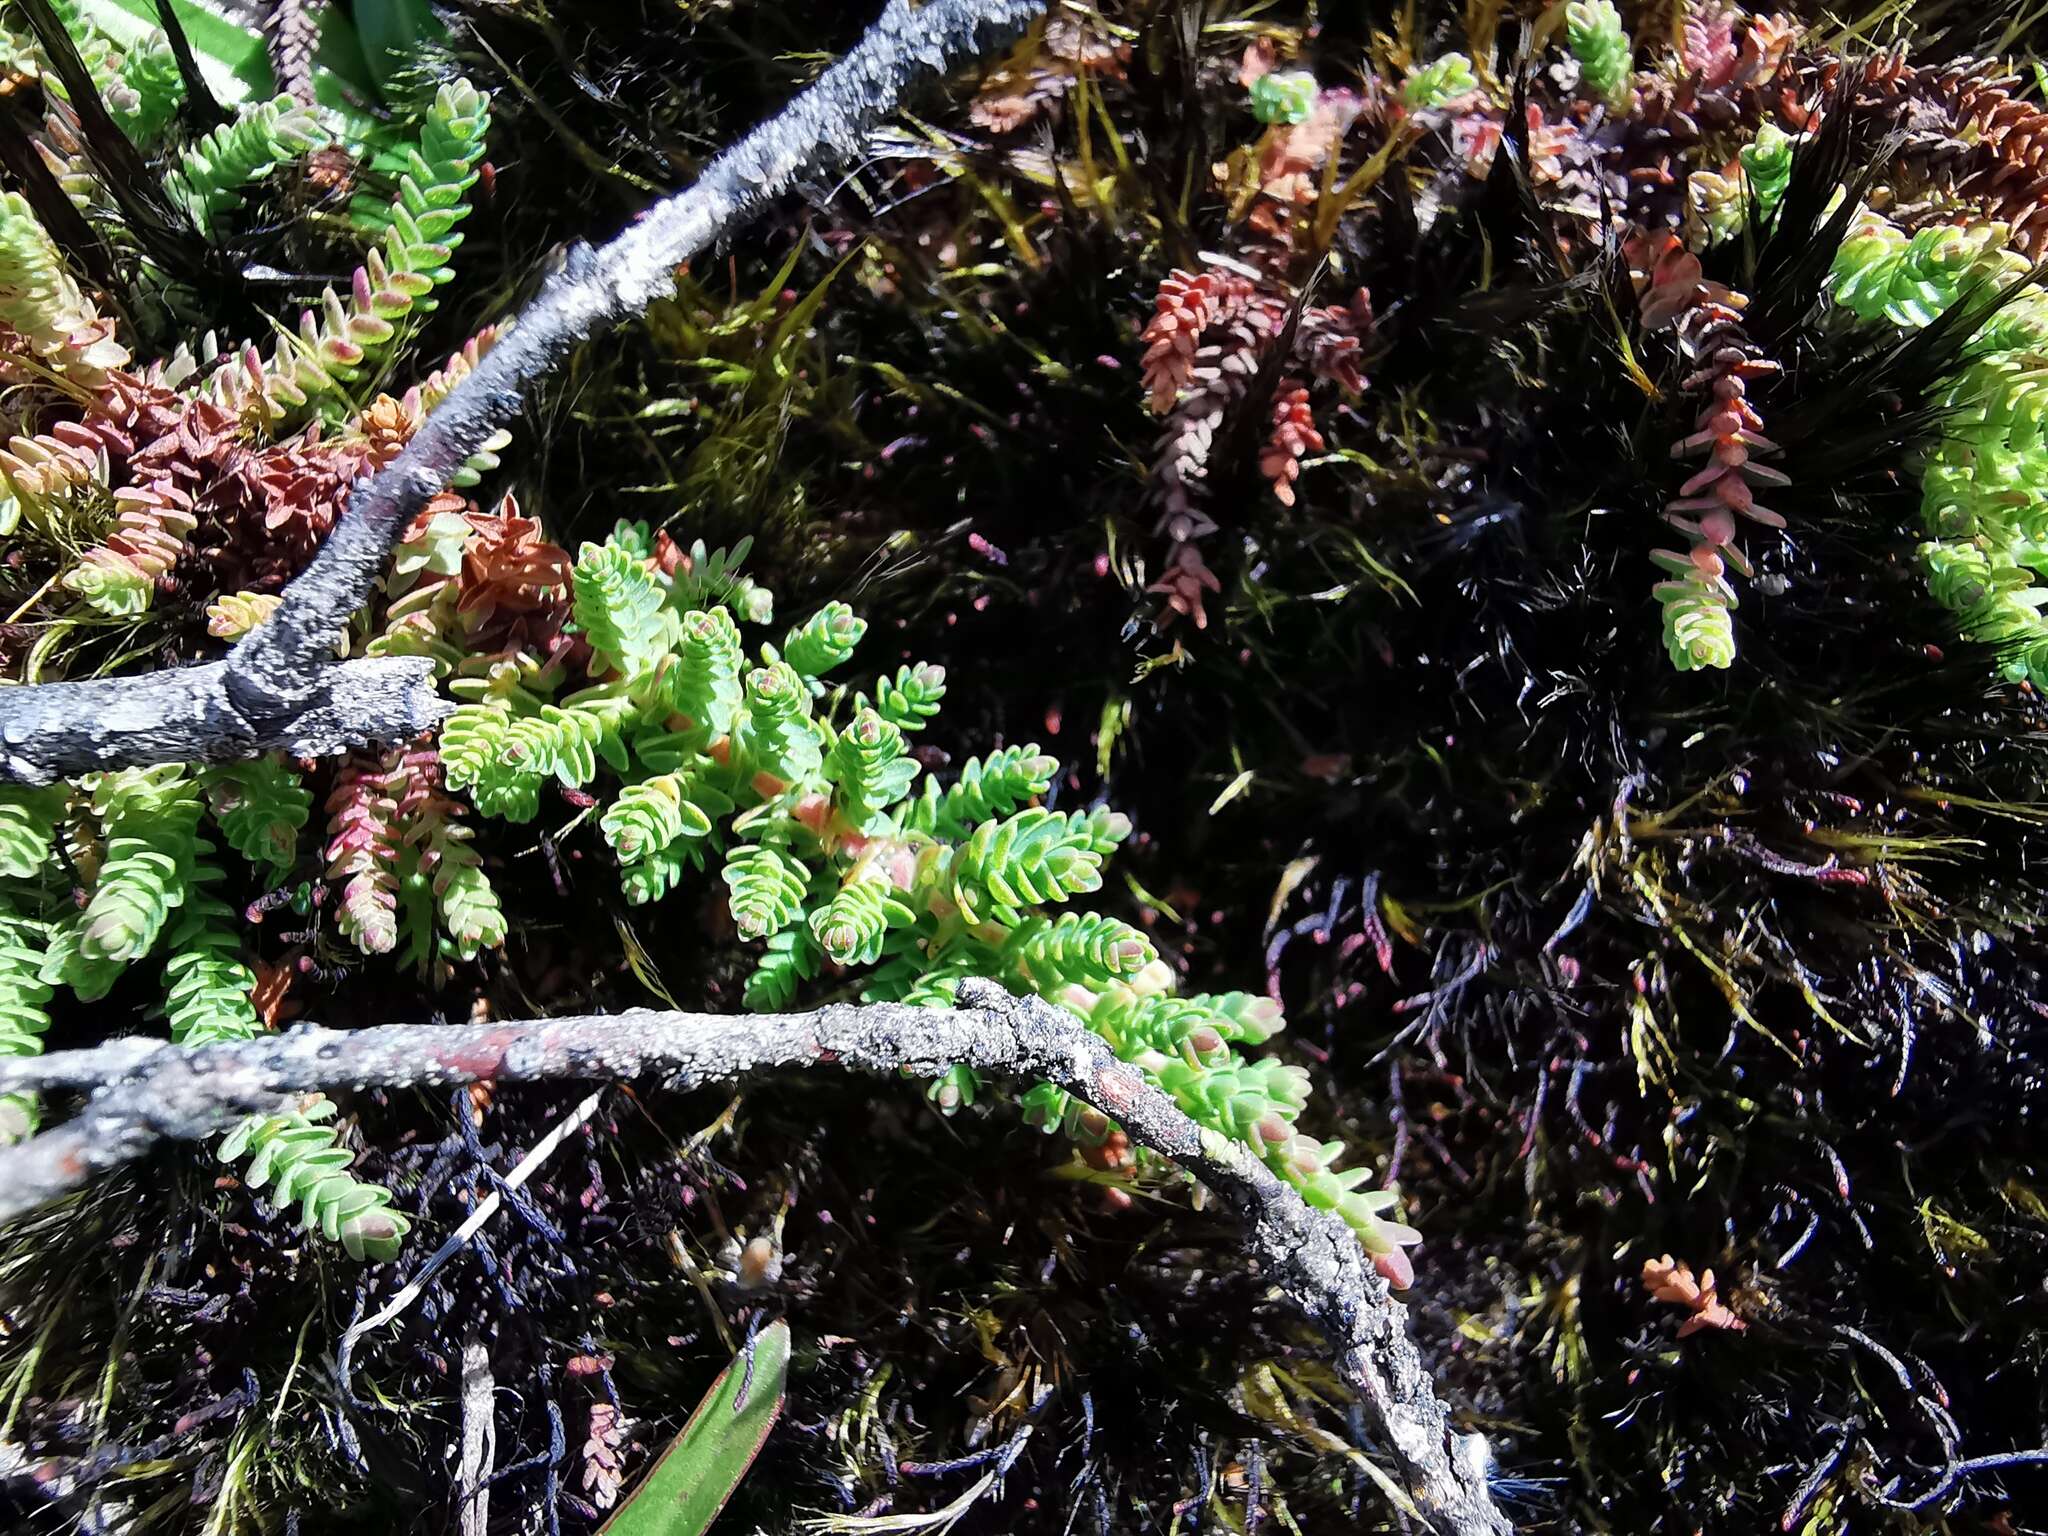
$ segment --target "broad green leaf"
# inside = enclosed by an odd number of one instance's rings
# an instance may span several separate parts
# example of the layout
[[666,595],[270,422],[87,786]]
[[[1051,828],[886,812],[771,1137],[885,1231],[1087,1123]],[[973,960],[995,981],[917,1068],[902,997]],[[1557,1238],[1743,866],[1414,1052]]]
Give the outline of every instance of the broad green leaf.
[[791,1338],[787,1324],[779,1321],[759,1332],[750,1345],[717,1379],[685,1425],[638,1488],[601,1527],[599,1536],[703,1536],[755,1459],[784,1402]]
[[[173,9],[191,44],[200,70],[215,98],[229,108],[270,98],[277,90],[262,33],[227,20],[192,0],[172,0]],[[329,6],[321,13],[321,39],[315,60],[314,88],[319,105],[335,115],[352,145],[388,137],[377,119],[357,105],[363,96],[375,94],[354,26],[340,8]],[[85,12],[114,41],[126,48],[159,28],[154,0],[83,0]]]
[[[243,28],[187,0],[174,0],[173,10],[192,45],[201,74],[217,99],[230,108],[275,94],[275,88],[262,34],[253,28]],[[84,10],[89,20],[122,47],[130,47],[160,28],[153,0],[85,0]]]
[[411,61],[419,58],[424,47],[449,45],[448,33],[426,0],[359,0],[351,9],[360,41],[360,56],[387,100],[395,76]]

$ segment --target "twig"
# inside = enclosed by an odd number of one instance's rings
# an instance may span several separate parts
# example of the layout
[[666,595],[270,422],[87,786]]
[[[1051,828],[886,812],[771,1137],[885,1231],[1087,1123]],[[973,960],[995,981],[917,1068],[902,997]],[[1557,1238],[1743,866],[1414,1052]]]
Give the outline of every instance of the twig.
[[664,1075],[692,1085],[774,1067],[832,1064],[874,1073],[936,1076],[956,1061],[993,1075],[1049,1080],[1113,1118],[1134,1141],[1175,1162],[1218,1194],[1245,1223],[1247,1248],[1265,1274],[1329,1339],[1337,1373],[1386,1438],[1417,1511],[1439,1536],[1506,1536],[1511,1529],[1489,1499],[1485,1441],[1454,1434],[1398,1305],[1338,1216],[1312,1210],[1241,1144],[1198,1126],[1070,1015],[1036,998],[1015,999],[988,981],[962,982],[957,1012],[891,1004],[833,1004],[811,1013],[739,1016],[650,1012],[448,1026],[396,1025],[350,1032],[310,1028],[244,1042],[191,1049],[126,1042],[90,1050],[0,1061],[0,1091],[104,1083],[77,1118],[0,1154],[0,1219],[80,1187],[96,1174],[143,1155],[158,1141],[204,1139],[248,1112],[314,1088],[447,1087],[471,1081],[608,1080]]
[[1940,1504],[1952,1497],[1961,1484],[1980,1473],[2022,1466],[2048,1466],[2048,1446],[2039,1449],[1992,1454],[1964,1460],[1950,1460],[1932,1486],[1925,1492],[1909,1499],[1897,1497],[1904,1477],[1893,1477],[1883,1487],[1872,1489],[1868,1477],[1864,1482],[1864,1488],[1888,1509],[1909,1512],[1920,1512]]
[[[310,566],[287,586],[279,609],[232,650],[224,667],[128,677],[90,685],[58,684],[0,690],[0,781],[33,782],[112,766],[247,755],[303,733],[304,713],[340,690],[329,658],[332,638],[369,599],[394,544],[417,511],[521,408],[526,390],[553,370],[576,345],[672,291],[676,268],[786,192],[806,170],[857,151],[868,127],[894,107],[910,84],[1019,30],[1044,8],[1044,0],[891,0],[859,44],[781,112],[714,159],[692,187],[656,205],[599,250],[578,241],[502,340],[431,414],[392,463],[356,487],[342,516]],[[370,739],[372,726],[397,740],[421,730],[416,701],[371,708],[364,730],[328,750]],[[120,726],[96,731],[79,717],[94,709],[110,711]],[[82,686],[98,690],[89,701],[74,691]],[[401,674],[380,679],[399,690]]]
[[462,1536],[487,1536],[489,1513],[489,1487],[495,1455],[495,1382],[490,1363],[490,1353],[480,1334],[473,1329],[465,1335],[461,1356],[461,1455],[455,1484],[460,1498],[459,1529]]
[[1009,1441],[986,1457],[998,1463],[948,1503],[936,1510],[898,1514],[885,1513],[845,1515],[827,1514],[806,1522],[804,1528],[818,1536],[935,1536],[947,1536],[1001,1480],[1032,1438],[1035,1426],[1027,1422]]
[[362,744],[410,739],[436,726],[454,707],[436,692],[431,659],[394,656],[319,667],[311,676],[312,691],[282,710],[257,720],[232,703],[228,661],[129,677],[0,688],[0,782],[43,784],[62,776],[126,766],[239,758],[277,749],[305,758],[333,755]]

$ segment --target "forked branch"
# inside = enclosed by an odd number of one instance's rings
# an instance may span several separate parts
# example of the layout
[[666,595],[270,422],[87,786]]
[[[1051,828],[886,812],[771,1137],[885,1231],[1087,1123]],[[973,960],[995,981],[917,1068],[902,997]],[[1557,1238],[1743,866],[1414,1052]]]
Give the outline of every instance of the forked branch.
[[[320,737],[302,723],[342,688],[331,655],[332,638],[369,599],[397,540],[418,510],[520,410],[527,390],[550,373],[578,343],[642,311],[672,288],[675,269],[788,191],[804,172],[856,153],[869,126],[895,107],[909,85],[1010,37],[1044,9],[1045,0],[891,0],[859,44],[784,109],[715,158],[690,188],[657,204],[602,248],[577,243],[503,339],[430,415],[395,461],[357,486],[335,528],[309,567],[286,588],[282,605],[218,666],[76,684],[0,689],[0,782],[45,783],[61,776],[123,766],[245,755]],[[350,732],[326,750],[415,735],[439,717],[421,714],[413,681],[393,671],[388,698],[358,698],[360,713],[343,719]],[[347,681],[353,695],[382,675],[365,672]]]

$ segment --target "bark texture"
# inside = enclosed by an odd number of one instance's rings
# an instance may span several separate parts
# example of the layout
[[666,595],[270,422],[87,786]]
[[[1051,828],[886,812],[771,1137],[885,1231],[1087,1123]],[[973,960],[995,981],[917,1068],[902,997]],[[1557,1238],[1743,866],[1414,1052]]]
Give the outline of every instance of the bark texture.
[[305,758],[335,755],[358,745],[407,740],[435,727],[455,707],[436,691],[431,662],[424,658],[377,658],[324,666],[312,675],[313,688],[283,710],[256,717],[243,711],[231,694],[228,661],[131,677],[0,689],[0,781],[42,785],[70,775],[121,767],[241,758],[277,749]]

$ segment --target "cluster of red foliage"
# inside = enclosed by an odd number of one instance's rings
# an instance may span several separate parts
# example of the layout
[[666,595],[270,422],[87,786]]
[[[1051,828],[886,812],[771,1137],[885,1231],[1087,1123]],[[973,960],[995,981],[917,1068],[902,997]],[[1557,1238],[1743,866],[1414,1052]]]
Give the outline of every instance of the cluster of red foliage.
[[1161,508],[1157,528],[1170,545],[1160,578],[1149,590],[1166,598],[1161,623],[1183,614],[1206,626],[1203,593],[1221,590],[1197,545],[1218,528],[1200,503],[1217,437],[1277,350],[1286,347],[1259,466],[1279,502],[1292,507],[1302,456],[1324,448],[1310,408],[1310,382],[1324,380],[1355,396],[1365,387],[1359,351],[1372,322],[1369,296],[1359,288],[1350,304],[1294,310],[1283,287],[1219,265],[1197,273],[1176,269],[1162,282],[1152,320],[1145,329],[1144,377],[1151,408],[1168,416],[1155,459],[1153,489]]
[[1308,454],[1322,451],[1326,442],[1315,428],[1307,385],[1292,381],[1276,390],[1273,405],[1271,431],[1259,458],[1260,473],[1271,482],[1274,496],[1286,507],[1295,505],[1294,481],[1300,476],[1300,460]]
[[[1342,88],[1318,90],[1308,116],[1299,123],[1279,123],[1267,128],[1249,155],[1249,178],[1255,193],[1243,213],[1245,258],[1280,279],[1298,268],[1311,243],[1304,239],[1307,217],[1322,195],[1324,177],[1354,124],[1366,113],[1368,103],[1357,92]],[[1269,39],[1250,44],[1241,61],[1237,80],[1248,88],[1273,69],[1278,60]],[[1230,159],[1215,167],[1218,180],[1228,190],[1239,177]]]
[[[1611,146],[1603,146],[1597,155],[1608,196],[1627,221],[1648,228],[1678,227],[1685,215],[1685,158],[1710,135],[1737,132],[1746,140],[1762,122],[1795,113],[1804,94],[1798,71],[1789,63],[1789,52],[1798,35],[1798,24],[1784,14],[1754,17],[1743,26],[1734,8],[1696,7],[1688,15],[1682,59],[1685,72],[1677,78],[1645,77],[1639,82],[1634,107]],[[1609,220],[1594,218],[1586,232],[1596,245],[1615,231]]]
[[[1920,173],[1930,196],[1920,206],[1887,210],[1898,222],[1998,220],[2010,226],[2009,245],[2036,260],[2048,253],[2048,110],[2015,96],[2020,80],[1971,63],[1911,66],[1902,49],[1863,61],[1853,86],[1853,108],[1898,133],[1898,168]],[[1803,71],[1801,99],[1806,109],[1785,114],[1795,127],[1817,124],[1823,104],[1838,98],[1844,71],[1860,68],[1831,57]]]
[[366,953],[387,953],[395,947],[397,934],[397,805],[379,758],[358,751],[341,765],[324,807],[329,817],[329,841],[325,850],[327,879],[341,884],[339,919],[343,931]]
[[472,643],[481,650],[521,650],[544,655],[558,648],[570,612],[572,560],[567,551],[543,537],[539,521],[520,515],[516,501],[508,494],[491,514],[467,512],[473,535],[464,548],[459,605]]
[[198,477],[182,458],[208,451],[208,422],[186,422],[179,397],[158,383],[155,376],[115,368],[102,375],[88,410],[76,419],[56,423],[43,433],[12,437],[0,453],[0,473],[18,495],[55,499],[102,480],[110,486],[116,512],[115,525],[105,544],[88,551],[82,562],[90,580],[165,585],[197,523],[190,486]]
[[1163,279],[1155,299],[1155,314],[1141,336],[1147,345],[1141,364],[1152,412],[1164,413],[1194,380],[1202,335],[1228,313],[1241,313],[1255,295],[1251,281],[1240,274],[1217,268],[1199,273],[1176,270]]
[[1749,576],[1751,565],[1735,541],[1737,515],[1774,530],[1785,527],[1784,517],[1754,501],[1753,485],[1782,486],[1790,481],[1781,471],[1755,461],[1755,455],[1778,452],[1778,445],[1762,434],[1763,423],[1748,395],[1751,382],[1779,374],[1781,365],[1761,354],[1742,327],[1746,297],[1702,277],[1700,263],[1670,231],[1637,231],[1623,247],[1637,288],[1641,318],[1647,332],[1675,329],[1683,357],[1697,365],[1680,383],[1685,392],[1703,397],[1695,432],[1672,446],[1674,459],[1706,455],[1707,463],[1684,483],[1665,511],[1665,519],[1691,539],[1690,562],[1707,581],[1725,585],[1728,567]]
[[969,110],[970,121],[998,136],[1014,133],[1051,115],[1082,77],[1123,79],[1130,54],[1130,45],[1108,36],[1089,18],[1057,9],[1043,24],[1032,29],[1003,64],[986,77]]
[[1747,1324],[1727,1307],[1717,1294],[1717,1283],[1712,1269],[1705,1270],[1696,1279],[1688,1265],[1666,1253],[1662,1258],[1644,1261],[1641,1280],[1652,1297],[1661,1302],[1686,1308],[1692,1314],[1679,1324],[1678,1337],[1683,1338],[1705,1330],[1732,1332],[1745,1331]]
[[192,461],[216,450],[210,422],[181,415],[174,428],[129,458],[132,483],[112,490],[116,524],[104,543],[86,552],[82,562],[89,573],[169,585],[170,573],[183,553],[186,540],[198,526],[194,498],[187,486],[199,480]]
[[[253,438],[246,420],[188,383],[193,363],[106,369],[67,418],[34,435],[15,436],[0,448],[0,475],[20,494],[38,498],[74,497],[90,486],[104,487],[115,518],[101,542],[86,551],[67,583],[80,592],[117,590],[165,599],[184,599],[195,608],[214,594],[276,593],[309,562],[337,518],[354,483],[393,459],[434,404],[471,370],[493,335],[487,331],[403,397],[380,396],[340,432],[329,432],[316,422],[276,442]],[[232,356],[219,366],[227,371],[243,365]]]
[[463,823],[467,807],[447,791],[439,751],[430,737],[375,753],[355,752],[340,765],[324,807],[328,811],[327,878],[340,884],[339,923],[344,933],[365,953],[388,953],[397,946],[401,866],[427,879],[438,898],[450,868],[477,863],[477,856],[467,848],[471,832]]
[[[1277,376],[1263,434],[1257,451],[1260,471],[1283,506],[1295,505],[1303,460],[1327,446],[1314,413],[1313,384],[1324,379],[1354,394],[1364,386],[1358,353],[1372,321],[1369,298],[1362,288],[1348,305],[1301,309],[1295,301],[1319,202],[1349,179],[1339,161],[1354,123],[1368,124],[1384,137],[1383,153],[1409,149],[1443,178],[1429,193],[1440,205],[1486,178],[1505,139],[1507,111],[1485,90],[1433,108],[1408,107],[1385,82],[1369,81],[1365,93],[1323,88],[1302,123],[1275,125],[1216,169],[1239,228],[1232,258],[1207,257],[1201,271],[1174,270],[1162,282],[1144,332],[1143,380],[1149,407],[1168,418],[1154,461],[1152,486],[1169,552],[1152,591],[1167,600],[1161,623],[1183,614],[1205,624],[1204,595],[1222,589],[1197,544],[1217,529],[1205,503],[1215,447],[1259,377]],[[1583,96],[1522,102],[1518,153],[1531,183],[1557,219],[1558,240],[1595,251],[1626,230],[1667,232],[1682,224],[1686,154],[1709,132],[1785,116],[1815,85],[1787,64],[1798,28],[1782,14],[1745,19],[1734,7],[1706,6],[1688,16],[1681,79],[1644,78],[1626,115]],[[1681,350],[1699,366],[1683,387],[1705,394],[1699,429],[1676,453],[1706,452],[1710,462],[1671,505],[1672,520],[1694,537],[1701,566],[1745,568],[1731,537],[1733,515],[1774,522],[1748,495],[1751,483],[1783,483],[1783,477],[1749,462],[1763,444],[1746,383],[1773,368],[1739,333],[1740,298],[1702,284],[1675,236],[1658,232],[1638,253],[1648,319],[1678,328]],[[1277,65],[1273,46],[1262,41],[1246,50],[1238,77],[1248,85]],[[2013,121],[2014,144],[2034,142],[2011,109],[1970,98],[1982,121]]]
[[[1524,144],[1531,181],[1540,186],[1563,183],[1579,137],[1577,126],[1567,120],[1548,121],[1541,105],[1530,101],[1524,108],[1525,137]],[[1505,116],[1491,109],[1462,113],[1454,121],[1455,140],[1465,172],[1476,181],[1488,176],[1505,133]]]
[[[1700,142],[1703,131],[1760,122],[1772,108],[1770,89],[1779,79],[1799,29],[1787,15],[1760,16],[1745,22],[1734,6],[1691,7],[1686,18],[1682,76],[1674,80],[1646,76],[1640,80],[1632,107],[1617,121],[1613,108],[1583,96],[1523,103],[1520,158],[1531,184],[1552,211],[1572,217],[1559,233],[1598,248],[1612,232],[1615,214],[1653,226],[1675,221],[1685,152]],[[1412,112],[1393,99],[1379,109],[1389,121],[1408,118],[1416,131],[1440,131],[1449,148],[1448,170],[1470,183],[1488,177],[1507,131],[1507,110],[1486,93],[1475,93],[1443,107]]]
[[[281,443],[252,447],[236,417],[209,401],[165,387],[160,375],[115,371],[79,417],[34,438],[13,440],[5,470],[16,483],[37,492],[82,485],[104,477],[116,508],[116,523],[102,544],[86,552],[81,564],[111,580],[148,581],[165,597],[188,588],[202,597],[215,590],[274,590],[305,564],[328,529],[364,459],[349,443],[321,443],[317,428]],[[177,566],[204,566],[204,580],[194,568],[181,580]]]
[[572,561],[567,551],[545,538],[538,520],[523,516],[515,498],[508,494],[489,510],[481,509],[458,494],[444,491],[431,498],[408,526],[399,546],[402,568],[408,552],[433,550],[432,562],[392,584],[393,601],[384,620],[387,637],[413,636],[420,643],[457,640],[464,655],[482,660],[519,651],[545,659],[560,653],[567,642],[562,631],[570,615]]
[[626,1441],[626,1421],[619,1408],[609,1401],[599,1400],[590,1405],[586,1438],[582,1447],[583,1470],[581,1486],[588,1501],[599,1510],[611,1509],[616,1503],[623,1480],[623,1453]]
[[1754,17],[1738,34],[1737,27],[1743,15],[1734,4],[1696,4],[1688,7],[1684,18],[1682,58],[1686,72],[1700,88],[1711,91],[1762,84],[1776,77],[1798,35],[1798,22],[1783,13]]

